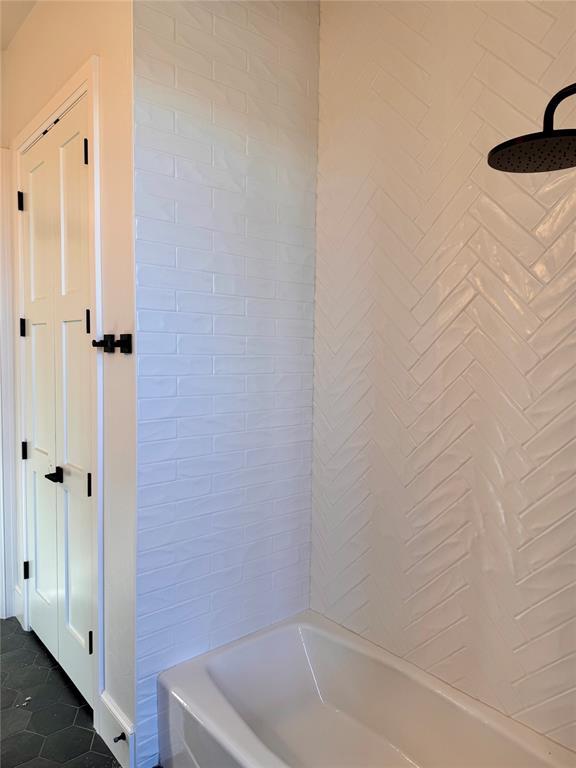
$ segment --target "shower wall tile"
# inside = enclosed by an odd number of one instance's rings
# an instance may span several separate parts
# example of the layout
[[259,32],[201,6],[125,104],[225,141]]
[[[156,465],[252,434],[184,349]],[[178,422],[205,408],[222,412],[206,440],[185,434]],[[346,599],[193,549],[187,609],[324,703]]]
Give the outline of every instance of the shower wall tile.
[[[529,176],[500,174],[487,167],[485,154],[492,145],[518,133],[539,130],[546,101],[576,74],[576,6],[572,3],[398,3],[326,2],[321,6],[319,151],[315,333],[312,607],[569,747],[576,748],[576,579],[575,574],[576,532],[576,342],[575,171]],[[574,101],[557,111],[560,127],[576,124]]]
[[160,670],[309,606],[312,433],[312,366],[319,6],[313,3],[163,2],[135,2],[135,190],[138,330],[139,492],[137,665],[138,709],[137,765],[150,768],[158,763],[155,678]]

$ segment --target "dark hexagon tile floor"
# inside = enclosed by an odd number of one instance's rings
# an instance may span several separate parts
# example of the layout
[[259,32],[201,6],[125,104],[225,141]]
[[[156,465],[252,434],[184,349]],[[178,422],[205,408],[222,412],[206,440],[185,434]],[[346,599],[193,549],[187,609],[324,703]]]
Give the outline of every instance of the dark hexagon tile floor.
[[0,763],[3,768],[94,768],[120,768],[118,764],[99,735],[93,729],[92,711],[72,683],[33,632],[24,632],[16,619],[0,620]]

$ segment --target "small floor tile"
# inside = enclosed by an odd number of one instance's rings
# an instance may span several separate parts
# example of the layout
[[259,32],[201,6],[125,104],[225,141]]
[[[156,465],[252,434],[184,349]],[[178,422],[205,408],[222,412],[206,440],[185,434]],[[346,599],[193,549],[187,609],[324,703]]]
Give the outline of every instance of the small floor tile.
[[49,672],[48,670],[31,665],[26,667],[19,667],[11,670],[8,675],[5,685],[11,688],[27,688],[45,683]]
[[34,666],[46,668],[51,669],[58,667],[58,663],[50,653],[46,650],[42,649],[36,655],[34,662]]
[[18,695],[18,691],[3,686],[0,690],[0,705],[1,709],[12,707]]
[[100,754],[107,755],[109,754],[109,750],[107,746],[98,733],[94,733],[94,737],[90,748],[92,752],[96,752]]
[[38,647],[37,641],[32,637],[28,637],[25,635],[21,635],[15,632],[7,636],[0,636],[0,651],[2,654],[8,651],[17,650],[21,648],[28,648],[36,651]]
[[28,726],[28,730],[46,736],[70,726],[74,723],[77,713],[77,709],[58,702],[44,709],[42,709],[32,714]]
[[119,765],[111,754],[105,755],[96,752],[90,751],[65,763],[65,768],[119,768]]
[[32,713],[27,712],[26,710],[13,708],[7,708],[2,710],[0,717],[0,733],[3,740],[15,733],[26,729]]
[[25,763],[21,764],[18,768],[61,768],[61,764],[55,762],[41,757],[37,757]]
[[32,712],[42,709],[57,701],[62,693],[59,688],[45,684],[24,688],[19,692],[16,705],[23,706]]
[[47,736],[42,751],[41,756],[58,762],[63,763],[90,750],[93,735],[90,731],[74,726],[69,727]]
[[92,730],[93,730],[93,710],[87,705],[78,708],[76,718],[74,722],[74,725]]
[[1,768],[114,768],[120,767],[101,738],[94,731],[92,710],[53,657],[32,632],[25,632],[16,619],[0,620],[0,677],[2,684],[0,696],[2,707],[0,726]]
[[16,668],[18,669],[28,667],[35,663],[37,655],[35,651],[29,648],[20,648],[3,654],[2,655],[2,668],[5,670],[10,671]]
[[0,762],[3,768],[13,768],[38,756],[45,740],[42,736],[26,731],[21,731],[2,740],[0,750]]

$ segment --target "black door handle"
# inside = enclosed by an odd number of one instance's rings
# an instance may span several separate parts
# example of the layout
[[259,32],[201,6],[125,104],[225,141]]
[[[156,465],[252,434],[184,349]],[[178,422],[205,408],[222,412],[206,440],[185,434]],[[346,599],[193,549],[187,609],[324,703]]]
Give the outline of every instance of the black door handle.
[[101,340],[92,340],[92,346],[96,348],[102,348],[104,352],[111,353],[115,352],[115,334],[105,334]]
[[115,354],[115,348],[119,348],[120,352],[124,354],[132,354],[132,334],[120,334],[118,339],[115,338],[115,334],[104,334],[101,340],[92,340],[92,346],[96,348],[101,348],[103,352]]
[[55,483],[64,483],[63,467],[57,466],[54,472],[45,474],[45,478]]

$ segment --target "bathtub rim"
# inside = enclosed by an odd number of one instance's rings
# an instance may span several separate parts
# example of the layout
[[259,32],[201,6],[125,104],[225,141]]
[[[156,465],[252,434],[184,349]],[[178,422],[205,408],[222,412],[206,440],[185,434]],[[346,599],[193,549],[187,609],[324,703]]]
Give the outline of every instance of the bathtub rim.
[[393,668],[411,680],[440,696],[541,761],[550,768],[576,768],[576,753],[478,699],[456,688],[430,673],[316,612],[309,609],[258,630],[231,642],[168,668],[158,676],[158,686],[174,694],[180,703],[232,757],[248,768],[291,768],[267,747],[234,708],[209,672],[210,661],[260,638],[292,628],[300,635],[303,628]]

